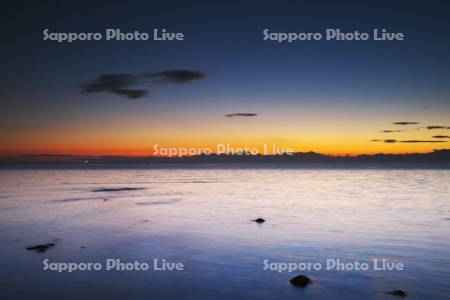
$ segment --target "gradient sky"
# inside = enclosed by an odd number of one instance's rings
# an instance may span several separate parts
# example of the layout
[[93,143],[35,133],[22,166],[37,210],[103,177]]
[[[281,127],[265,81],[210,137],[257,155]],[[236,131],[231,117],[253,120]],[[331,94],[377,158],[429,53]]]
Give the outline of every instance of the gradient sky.
[[[436,149],[450,148],[448,143],[384,143],[385,139],[408,140],[437,140],[434,135],[450,135],[450,129],[428,130],[422,127],[433,125],[450,126],[450,6],[447,1],[379,1],[369,4],[358,1],[334,3],[329,1],[231,1],[227,3],[172,1],[91,1],[84,3],[65,1],[47,1],[36,3],[17,1],[2,8],[2,45],[0,49],[0,59],[3,70],[0,93],[0,154],[29,154],[46,153],[96,155],[150,155],[154,144],[170,147],[213,147],[218,143],[261,148],[264,143],[293,148],[297,151],[312,151],[334,154],[427,152]],[[112,93],[81,94],[79,86],[104,74],[140,74],[172,69],[195,70],[206,74],[206,78],[182,85],[151,85],[149,97],[132,100]],[[327,28],[341,28],[346,31],[372,32],[375,27],[406,34],[406,41],[305,41],[288,44],[262,40],[265,27],[274,32],[322,32]],[[155,27],[184,33],[186,41],[77,41],[69,44],[42,40],[42,31],[45,27],[54,32],[104,32],[105,28],[119,28],[123,31],[151,32]],[[255,117],[224,117],[230,113],[258,113]],[[392,125],[399,121],[416,121],[420,125]],[[380,130],[409,129],[402,132],[384,133]]]

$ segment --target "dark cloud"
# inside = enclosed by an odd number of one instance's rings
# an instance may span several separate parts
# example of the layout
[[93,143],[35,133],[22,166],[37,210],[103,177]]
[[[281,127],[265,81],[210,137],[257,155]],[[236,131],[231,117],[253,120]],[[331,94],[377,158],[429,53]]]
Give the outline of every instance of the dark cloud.
[[114,92],[119,95],[125,96],[131,99],[137,99],[142,97],[146,97],[148,94],[148,90],[137,90],[125,89],[121,89]]
[[437,143],[448,142],[446,141],[430,140],[403,140],[405,141],[400,141],[398,142],[405,143]]
[[206,76],[202,73],[198,71],[184,70],[166,70],[158,72],[146,73],[144,75],[122,74],[111,74],[101,75],[96,79],[81,85],[81,91],[83,94],[100,93],[111,93],[131,99],[138,99],[149,95],[149,89],[133,89],[132,87],[141,83],[146,83],[141,80],[144,78],[155,78],[154,84],[171,83],[182,84],[205,78]]
[[429,140],[400,140],[400,141],[393,139],[387,139],[389,140],[384,140],[385,143],[436,143],[447,142],[447,141]]
[[149,73],[145,73],[142,77],[152,78],[156,79],[155,83],[162,83],[160,84],[169,83],[182,84],[206,78],[206,76],[203,72],[188,70],[164,70],[164,71]]
[[450,138],[450,136],[446,135],[436,135],[432,137],[435,138],[442,139],[445,138]]
[[131,86],[138,83],[138,78],[131,74],[111,74],[107,75],[100,75],[97,79],[90,82],[86,83],[81,86],[81,92],[84,94],[98,93],[107,92],[127,97],[130,99],[135,99],[147,96],[148,92],[147,90],[138,90],[130,89]]
[[403,132],[403,130],[382,130],[383,133],[390,133],[399,132]]
[[[414,131],[424,129],[430,130],[437,129],[450,129],[450,127],[439,125],[433,125],[431,126],[418,127],[414,128],[396,129],[381,130],[382,133],[397,133],[410,131]],[[387,139],[383,140],[375,139],[370,140],[373,142],[396,143],[441,143],[448,142],[445,140],[405,140]],[[392,124],[399,125],[415,125],[420,123],[418,122],[402,121],[400,122],[395,122]],[[446,135],[436,135],[432,138],[439,139],[446,139],[450,138],[450,136]]]
[[419,124],[419,122],[403,121],[399,122],[395,122],[392,124],[397,125],[415,125]]
[[228,118],[237,117],[253,117],[259,115],[256,113],[231,113],[233,114],[228,114],[224,116],[226,117],[230,117]]
[[450,127],[438,125],[433,125],[435,126],[426,126],[425,128],[429,130],[440,129],[450,129]]

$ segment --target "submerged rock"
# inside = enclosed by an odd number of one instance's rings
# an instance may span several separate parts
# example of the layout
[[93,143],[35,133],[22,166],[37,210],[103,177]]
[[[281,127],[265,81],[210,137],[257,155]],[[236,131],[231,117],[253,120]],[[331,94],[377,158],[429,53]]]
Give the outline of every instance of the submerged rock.
[[260,224],[265,222],[265,219],[261,218],[258,218],[254,220],[253,221]]
[[392,290],[394,291],[390,291],[386,293],[388,294],[401,297],[406,297],[407,295],[407,293],[405,291],[401,290]]
[[304,275],[300,275],[291,279],[290,282],[293,285],[299,287],[304,287],[308,285],[312,282],[310,278]]
[[101,188],[92,190],[92,192],[110,192],[127,191],[140,190],[144,190],[145,188],[126,187],[125,187],[121,188]]
[[55,244],[53,243],[46,243],[48,244],[43,244],[27,247],[25,248],[28,250],[32,250],[38,252],[44,252],[49,249],[55,246]]

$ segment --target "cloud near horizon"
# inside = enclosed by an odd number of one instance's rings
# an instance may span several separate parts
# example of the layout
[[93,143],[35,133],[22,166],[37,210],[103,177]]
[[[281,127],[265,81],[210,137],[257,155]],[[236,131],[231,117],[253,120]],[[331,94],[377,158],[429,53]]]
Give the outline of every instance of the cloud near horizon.
[[124,74],[109,74],[101,75],[96,79],[81,85],[81,93],[86,95],[94,93],[110,93],[125,97],[129,99],[137,99],[148,96],[150,92],[149,89],[133,89],[132,87],[138,84],[143,83],[142,79],[147,78],[153,78],[157,79],[150,83],[157,84],[167,84],[171,83],[176,84],[183,84],[206,78],[206,76],[203,72],[188,70],[164,70],[159,72],[147,73],[142,75]]
[[224,116],[230,118],[237,117],[253,117],[258,115],[258,113],[231,113],[233,114],[228,114]]
[[429,130],[440,129],[450,129],[450,127],[439,125],[435,125],[431,126],[426,126],[425,128]]
[[444,143],[448,141],[438,140],[403,140],[387,139],[385,140],[373,139],[372,142],[376,142],[393,143]]
[[387,133],[402,132],[405,130],[383,130],[380,132]]
[[404,143],[443,143],[448,141],[436,140],[405,140],[403,141],[399,141],[397,142]]
[[405,121],[401,121],[399,122],[395,122],[392,124],[397,125],[415,125],[419,124],[419,122]]

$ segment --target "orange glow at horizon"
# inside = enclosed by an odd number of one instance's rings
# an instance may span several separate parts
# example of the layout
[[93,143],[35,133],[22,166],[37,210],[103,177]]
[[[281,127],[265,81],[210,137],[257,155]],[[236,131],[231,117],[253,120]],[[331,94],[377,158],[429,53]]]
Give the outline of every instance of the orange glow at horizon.
[[237,141],[229,143],[185,143],[181,142],[171,143],[152,143],[147,146],[118,143],[110,145],[101,144],[97,145],[51,145],[47,146],[31,145],[25,149],[18,149],[2,147],[0,155],[24,155],[53,154],[83,156],[168,156],[163,153],[155,153],[155,145],[157,144],[160,150],[174,149],[178,151],[193,151],[199,154],[206,151],[214,153],[237,152],[245,150],[250,151],[256,151],[261,154],[273,154],[272,150],[279,151],[307,152],[312,151],[318,153],[337,156],[346,155],[353,156],[363,154],[371,154],[384,153],[389,154],[424,153],[431,152],[436,149],[448,149],[447,143],[435,144],[430,145],[424,144],[391,144],[380,142],[356,142],[344,141],[337,143],[318,144],[314,147],[311,142],[305,145],[297,144],[273,142],[268,141],[263,143],[248,143]]
[[[325,109],[298,112],[294,110],[290,112],[272,110],[266,113],[262,112],[257,118],[231,119],[222,116],[198,114],[204,117],[194,117],[195,113],[188,114],[147,117],[143,111],[142,116],[135,114],[125,114],[119,122],[114,118],[96,118],[90,122],[61,124],[45,127],[36,126],[0,128],[0,155],[43,154],[54,154],[96,156],[110,155],[125,156],[154,156],[154,145],[169,148],[209,148],[214,154],[218,145],[228,145],[232,148],[257,148],[262,155],[265,144],[283,149],[291,149],[295,152],[314,152],[332,155],[349,155],[387,153],[398,154],[431,152],[435,149],[450,149],[448,142],[436,143],[384,143],[385,139],[408,140],[435,140],[432,135],[448,135],[450,130],[417,130],[413,127],[396,127],[391,120],[400,119],[420,120],[421,124],[448,124],[448,119],[445,111],[434,113],[425,118],[422,114],[395,117],[387,113],[380,117],[369,108],[365,108],[359,108],[325,111]],[[382,129],[408,129],[400,133],[383,133]],[[373,143],[373,139],[381,140]]]

